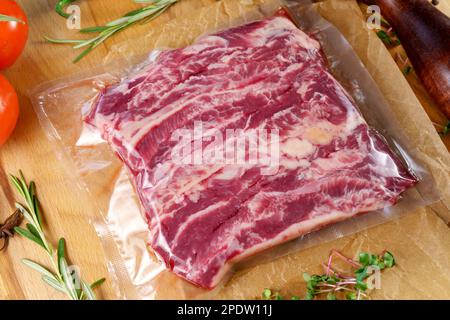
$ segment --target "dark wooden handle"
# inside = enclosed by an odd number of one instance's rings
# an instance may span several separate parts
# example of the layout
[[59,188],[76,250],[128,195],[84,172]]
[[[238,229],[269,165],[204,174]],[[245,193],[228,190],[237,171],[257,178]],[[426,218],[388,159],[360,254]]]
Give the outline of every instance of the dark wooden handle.
[[381,10],[381,15],[390,23],[400,40],[415,70],[429,94],[435,101],[446,116],[450,119],[450,18],[445,15],[426,0],[364,0],[365,3],[378,5]]

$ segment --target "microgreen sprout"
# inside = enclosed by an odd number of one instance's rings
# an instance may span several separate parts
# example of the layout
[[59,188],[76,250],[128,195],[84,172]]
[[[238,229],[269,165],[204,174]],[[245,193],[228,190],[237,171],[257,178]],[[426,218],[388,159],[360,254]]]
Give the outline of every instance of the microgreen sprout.
[[279,292],[274,292],[270,289],[266,288],[263,290],[262,297],[263,299],[268,300],[282,300],[284,299],[283,296],[280,295]]
[[[388,251],[383,251],[380,255],[376,255],[365,252],[360,252],[357,262],[336,250],[331,250],[327,263],[322,264],[325,273],[321,275],[305,273],[303,273],[303,278],[306,283],[306,290],[305,300],[311,300],[321,297],[326,297],[327,300],[337,300],[339,295],[348,300],[359,300],[368,298],[368,292],[369,286],[367,280],[371,275],[373,270],[382,270],[395,266],[395,260],[392,254]],[[338,258],[351,267],[352,271],[346,274],[338,271],[332,266],[333,258]],[[265,288],[262,295],[264,299],[277,300],[283,299],[279,292],[273,292],[271,289]],[[299,296],[292,296],[290,300],[299,300]]]
[[450,120],[444,128],[443,126],[443,130],[440,133],[441,136],[445,136],[450,134]]

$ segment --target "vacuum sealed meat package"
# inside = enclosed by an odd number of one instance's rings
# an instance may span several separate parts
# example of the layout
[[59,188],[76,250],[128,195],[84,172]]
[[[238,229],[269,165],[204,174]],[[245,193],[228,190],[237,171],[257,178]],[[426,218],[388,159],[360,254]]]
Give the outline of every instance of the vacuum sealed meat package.
[[[200,38],[196,43],[186,48],[162,52],[153,62],[118,83],[103,90],[85,120],[102,134],[129,169],[150,227],[150,245],[169,268],[189,281],[206,288],[213,288],[228,270],[231,262],[312,231],[324,225],[351,217],[356,214],[380,209],[395,203],[403,191],[417,182],[377,133],[369,128],[346,92],[327,70],[318,42],[299,30],[288,17],[280,15]],[[174,158],[172,150],[180,148],[180,144],[187,150],[182,159]],[[269,161],[261,164],[258,158],[264,151]],[[239,162],[238,153],[244,155]]]
[[[296,24],[305,8],[290,5],[290,11],[273,6],[259,19],[205,34],[186,47],[153,51],[145,62],[127,69],[103,67],[104,72],[51,84],[39,89],[35,100],[38,113],[50,136],[57,139],[72,160],[86,187],[97,199],[106,220],[94,222],[113,253],[112,265],[117,274],[125,270],[127,280],[135,285],[138,297],[156,297],[158,277],[164,269],[207,291],[218,286],[237,263],[264,250],[272,259],[286,252],[275,247],[294,239],[300,245],[290,246],[288,251],[301,249],[302,236],[361,214],[370,217],[357,223],[352,219],[339,232],[339,223],[332,235],[318,238],[311,243],[324,241],[369,227],[432,201],[436,198],[428,175],[418,162],[375,86],[368,93],[365,88],[373,82],[353,54],[348,57],[349,46],[339,34],[322,20],[311,15],[302,20],[310,24],[299,28]],[[56,108],[63,100],[71,106],[63,111]],[[424,180],[429,187],[420,186]]]

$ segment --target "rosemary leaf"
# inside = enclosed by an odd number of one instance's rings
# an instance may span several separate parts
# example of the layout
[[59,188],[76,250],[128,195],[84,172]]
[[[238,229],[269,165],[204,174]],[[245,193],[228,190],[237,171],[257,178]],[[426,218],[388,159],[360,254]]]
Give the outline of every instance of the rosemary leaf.
[[52,280],[57,281],[54,275],[47,269],[41,265],[31,260],[27,259],[22,259],[22,263],[27,266],[31,268]]
[[33,196],[32,207],[34,210],[35,216],[36,214],[37,221],[40,227],[41,230],[42,228],[42,217],[40,211],[40,205],[39,201],[37,197]]
[[59,262],[60,268],[60,272],[66,288],[68,292],[73,300],[78,300],[78,295],[75,288],[74,283],[74,279],[70,273],[68,269],[68,265],[67,262],[63,256],[62,258],[58,260]]
[[94,289],[104,283],[107,280],[104,278],[100,278],[102,279],[99,279],[92,283],[90,286],[91,289]]
[[26,197],[21,185],[19,182],[19,181],[16,177],[12,176],[11,175],[11,180],[13,184],[22,197],[24,198]]
[[57,254],[58,267],[61,273],[62,273],[61,268],[62,267],[60,262],[65,256],[65,240],[64,238],[60,238],[59,243],[58,241]]
[[83,58],[89,53],[93,50],[93,47],[88,47],[88,48],[84,50],[81,54],[76,57],[73,61],[75,63],[79,62],[82,58]]
[[[122,24],[127,23],[131,16],[135,16],[133,15],[138,14],[143,11],[140,9],[138,10],[136,10],[130,13],[127,13],[125,16],[115,20],[109,22],[104,26],[96,27],[104,29],[101,31],[107,30],[111,27],[114,27]],[[94,27],[92,28],[97,28],[95,27]],[[87,29],[89,29],[88,27]]]
[[[94,26],[96,27],[92,27],[84,28],[79,30],[80,33],[92,33],[101,32],[109,29],[108,28],[107,26]],[[81,41],[79,42],[83,42],[85,41]]]
[[15,227],[14,230],[15,232],[24,237],[34,242],[46,250],[47,249],[44,244],[42,240],[38,237],[37,237],[29,231],[20,227]]
[[26,203],[28,204],[28,205],[32,203],[31,198],[31,194],[29,193],[29,189],[28,187],[22,171],[19,171],[20,179],[17,179],[25,196]]
[[42,230],[42,218],[40,212],[40,204],[38,199],[36,196],[36,187],[34,181],[31,181],[29,187],[29,191],[32,202],[31,205],[33,211],[35,212],[37,220],[38,223]]
[[34,181],[31,181],[29,186],[28,188],[29,192],[32,197],[36,196],[36,187]]
[[83,290],[83,292],[86,296],[88,300],[96,300],[96,298],[94,292],[92,290],[91,286],[90,286],[83,281],[81,281],[82,286]]
[[44,275],[43,277],[42,275],[42,280],[49,285],[55,289],[63,293],[66,293],[66,291],[65,289],[56,279],[48,277],[49,276]]
[[51,43],[58,44],[77,44],[85,42],[83,41],[85,40],[67,39],[55,39],[44,36],[44,39],[49,42]]
[[39,232],[32,224],[28,223],[27,222],[26,226],[29,232],[33,234],[35,237],[40,238],[40,236]]
[[1,14],[0,15],[0,22],[16,22],[24,24],[24,20],[23,22],[22,20],[15,17],[5,15]]
[[102,34],[99,35],[91,39],[78,44],[73,47],[75,49],[79,49],[84,47],[89,46],[89,47],[95,45],[95,43],[100,42],[98,41],[102,38]]
[[78,300],[84,300],[85,296],[85,294],[82,285],[82,281],[78,273],[74,270],[69,270],[70,275],[72,278],[72,283],[74,284],[75,292],[76,295]]
[[[85,34],[97,34],[88,39],[82,40],[54,39],[55,38],[43,37],[48,41],[55,44],[75,44],[74,49],[86,48],[73,60],[74,63],[78,62],[98,46],[111,37],[124,29],[129,27],[138,22],[148,22],[156,18],[171,6],[179,0],[135,0],[136,3],[147,4],[147,6],[128,12],[125,15],[102,26],[95,26],[81,29],[79,32]],[[64,0],[57,3],[63,5],[69,0]]]

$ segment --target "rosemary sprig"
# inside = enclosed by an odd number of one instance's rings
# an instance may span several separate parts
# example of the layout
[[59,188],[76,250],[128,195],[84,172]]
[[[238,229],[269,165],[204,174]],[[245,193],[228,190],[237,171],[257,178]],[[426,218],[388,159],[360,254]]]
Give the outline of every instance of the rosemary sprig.
[[179,0],[135,0],[136,3],[144,4],[145,3],[149,5],[127,13],[122,17],[101,26],[90,27],[81,29],[79,32],[86,34],[97,34],[90,38],[83,40],[60,39],[56,39],[45,37],[46,40],[52,43],[59,44],[73,44],[74,49],[84,49],[74,60],[75,63],[79,61],[99,45],[115,34],[138,22],[142,22],[142,23],[150,21],[156,18],[166,10],[173,4]]
[[71,300],[95,300],[96,298],[93,292],[93,288],[98,286],[106,280],[104,278],[100,279],[89,285],[82,279],[76,271],[71,269],[67,262],[65,251],[65,238],[60,238],[56,252],[45,236],[43,228],[42,216],[40,203],[36,194],[36,187],[34,182],[27,183],[21,171],[18,177],[10,175],[11,181],[24,201],[26,205],[23,205],[17,202],[16,205],[17,209],[21,211],[27,223],[25,228],[17,227],[13,228],[16,233],[34,242],[42,248],[47,254],[51,263],[53,271],[51,271],[45,267],[35,262],[28,259],[23,259],[22,263],[40,273],[43,281],[55,289],[66,294]]
[[0,22],[18,22],[23,24],[25,22],[23,21],[22,20],[15,17],[5,15],[1,14],[0,15]]

